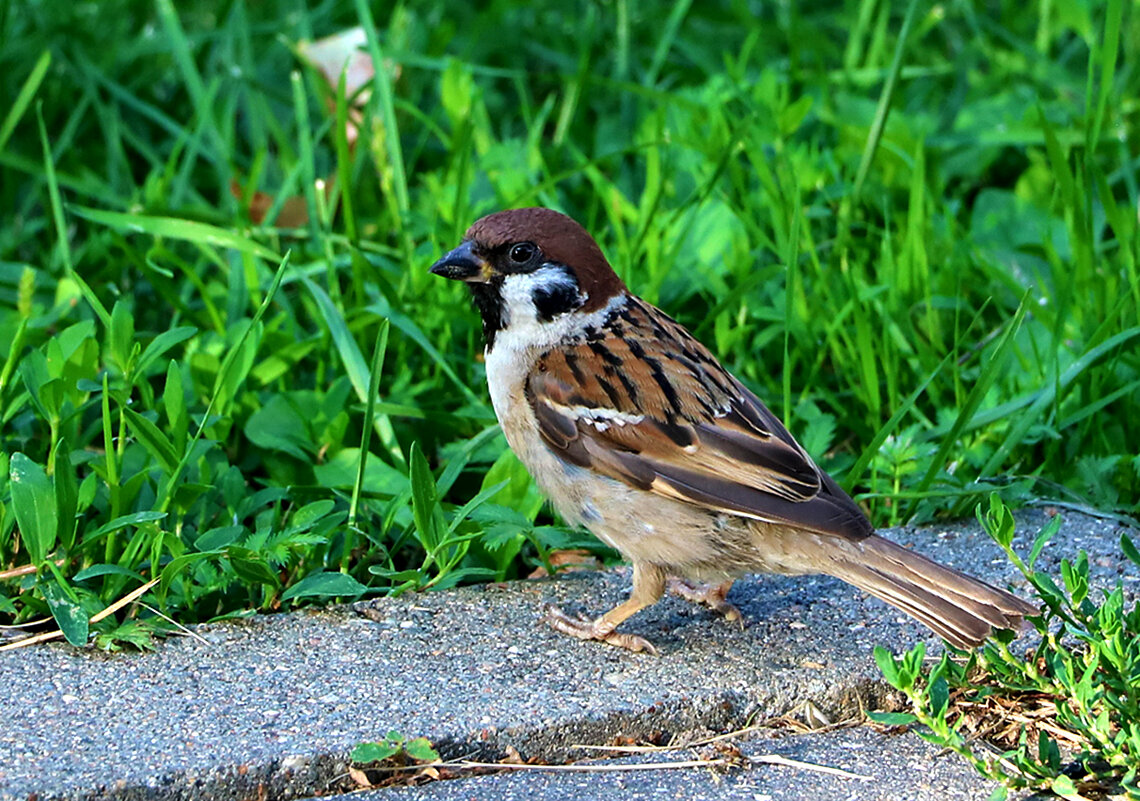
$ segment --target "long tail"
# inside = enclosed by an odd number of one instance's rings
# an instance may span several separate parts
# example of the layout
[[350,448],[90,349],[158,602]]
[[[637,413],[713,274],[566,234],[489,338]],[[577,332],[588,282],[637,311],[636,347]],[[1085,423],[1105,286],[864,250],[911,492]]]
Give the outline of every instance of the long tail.
[[1038,614],[1037,607],[1003,590],[951,568],[942,565],[877,535],[873,535],[834,555],[834,563],[827,572],[859,588],[910,615],[959,648],[970,649],[982,643],[994,628],[1019,630],[1024,625],[1024,616]]

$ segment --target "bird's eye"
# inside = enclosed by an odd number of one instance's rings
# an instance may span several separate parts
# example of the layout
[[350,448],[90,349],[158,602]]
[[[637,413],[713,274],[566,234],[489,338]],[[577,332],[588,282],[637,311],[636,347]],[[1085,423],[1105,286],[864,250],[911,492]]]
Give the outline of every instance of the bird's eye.
[[536,246],[529,242],[523,242],[515,244],[511,248],[509,254],[511,261],[517,264],[524,264],[530,261],[536,251]]

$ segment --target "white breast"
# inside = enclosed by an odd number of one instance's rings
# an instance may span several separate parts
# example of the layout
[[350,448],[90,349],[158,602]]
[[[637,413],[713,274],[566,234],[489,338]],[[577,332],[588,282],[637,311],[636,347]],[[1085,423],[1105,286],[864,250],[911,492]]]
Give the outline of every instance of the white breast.
[[539,356],[561,343],[576,340],[586,328],[602,324],[612,311],[627,302],[625,296],[616,297],[601,310],[588,314],[566,314],[546,322],[537,320],[532,299],[534,281],[527,281],[541,271],[532,274],[507,277],[503,285],[504,317],[509,317],[508,325],[496,333],[493,347],[484,354],[489,391],[496,415],[509,445],[562,515],[571,524],[584,522],[583,511],[589,505],[590,486],[599,479],[590,472],[560,459],[544,444],[539,432],[539,426],[525,394],[526,381]]
[[623,307],[627,301],[626,295],[615,296],[603,309],[587,314],[570,313],[545,322],[538,320],[533,301],[534,288],[557,274],[544,268],[531,273],[507,276],[502,291],[504,327],[496,333],[493,348],[484,353],[488,385],[496,415],[505,428],[504,421],[520,404],[526,406],[523,390],[527,376],[538,358],[545,352],[564,342],[575,341],[587,328],[601,326],[614,310]]

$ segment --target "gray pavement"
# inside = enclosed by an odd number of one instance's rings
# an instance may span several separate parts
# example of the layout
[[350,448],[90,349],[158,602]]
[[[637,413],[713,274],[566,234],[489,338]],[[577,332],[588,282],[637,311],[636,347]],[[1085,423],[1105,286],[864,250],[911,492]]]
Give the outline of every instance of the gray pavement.
[[[875,643],[902,650],[928,634],[891,609],[830,578],[756,576],[740,581],[729,596],[745,615],[745,628],[726,623],[704,610],[672,597],[635,617],[624,628],[653,640],[662,656],[633,655],[601,644],[577,642],[534,624],[547,603],[596,614],[621,600],[629,584],[627,570],[377,600],[366,604],[197,627],[201,640],[180,637],[161,644],[155,653],[108,655],[53,644],[0,653],[0,798],[279,798],[326,795],[354,787],[346,775],[348,751],[358,742],[378,739],[391,729],[432,740],[445,758],[500,759],[509,747],[551,764],[583,758],[582,744],[605,744],[620,738],[660,741],[728,731],[812,704],[835,722],[859,717],[861,710],[894,703],[870,657]],[[746,755],[776,753],[869,776],[866,780],[765,764],[721,775],[705,769],[563,774],[510,773],[368,792],[366,798],[523,798],[609,797],[795,799],[986,798],[991,789],[952,757],[942,757],[912,734],[897,736],[858,728],[792,736],[780,731],[753,734],[739,743]],[[941,560],[1024,593],[1024,584],[974,522],[885,532]],[[1086,548],[1098,582],[1136,587],[1137,569],[1120,556],[1118,523],[1065,511],[1065,525],[1041,558],[1044,567]],[[1044,510],[1018,513],[1022,551],[1047,517]],[[636,759],[688,758],[683,752]]]

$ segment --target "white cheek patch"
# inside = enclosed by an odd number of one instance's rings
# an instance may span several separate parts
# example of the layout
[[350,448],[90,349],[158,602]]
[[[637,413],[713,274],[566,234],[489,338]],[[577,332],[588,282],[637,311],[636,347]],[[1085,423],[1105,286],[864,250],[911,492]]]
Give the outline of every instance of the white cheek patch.
[[506,275],[501,290],[502,310],[501,314],[502,330],[510,329],[513,333],[522,334],[529,329],[536,336],[552,323],[552,318],[536,305],[536,298],[571,295],[577,299],[577,306],[587,301],[586,295],[579,293],[576,280],[561,266],[545,265],[532,272]]

